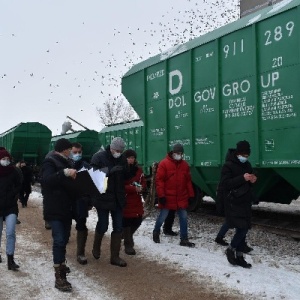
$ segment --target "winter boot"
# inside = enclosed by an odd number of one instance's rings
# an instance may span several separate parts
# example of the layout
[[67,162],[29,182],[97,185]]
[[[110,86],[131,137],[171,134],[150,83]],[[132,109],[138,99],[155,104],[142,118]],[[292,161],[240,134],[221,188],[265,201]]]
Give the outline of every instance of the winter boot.
[[236,255],[236,264],[244,268],[251,268],[252,266],[251,264],[246,262],[243,256],[243,252],[237,252]]
[[223,246],[228,246],[229,244],[223,239],[225,238],[221,236],[217,236],[215,240],[215,242]]
[[135,249],[133,248],[134,244],[133,237],[131,229],[132,228],[128,226],[123,228],[123,233],[124,241],[125,253],[128,255],[135,255],[136,253]]
[[62,267],[66,273],[67,274],[71,273],[71,272],[70,268],[66,265],[66,261],[61,264]]
[[77,260],[80,264],[84,265],[87,264],[87,259],[85,256],[85,247],[88,234],[88,231],[86,230],[79,230],[81,231],[77,231]]
[[122,259],[119,256],[120,249],[121,245],[121,241],[122,233],[112,232],[111,235],[111,257],[110,261],[112,265],[114,265],[122,267],[126,267],[127,265],[127,263]]
[[164,228],[163,231],[164,234],[166,235],[173,236],[177,236],[178,234],[179,233],[175,232],[171,229],[169,230]]
[[66,292],[71,292],[72,290],[72,285],[67,281],[66,277],[66,273],[65,268],[64,266],[60,264],[61,265],[54,265],[55,273],[55,288],[56,288],[61,291]]
[[99,234],[96,230],[95,232],[94,241],[93,246],[92,253],[95,259],[99,259],[100,258],[101,250],[101,245],[102,239],[104,235],[103,233]]
[[253,248],[248,246],[245,242],[245,244],[242,252],[246,254],[254,250],[253,249]]
[[194,248],[195,246],[195,244],[191,242],[190,243],[188,239],[182,239],[180,242],[180,246],[182,246]]
[[14,256],[12,255],[7,255],[7,262],[8,270],[18,271],[19,265],[16,264],[14,260]]
[[228,262],[233,265],[237,265],[237,263],[234,249],[230,247],[228,247],[225,252]]
[[160,233],[156,231],[153,231],[153,241],[156,243],[160,243]]

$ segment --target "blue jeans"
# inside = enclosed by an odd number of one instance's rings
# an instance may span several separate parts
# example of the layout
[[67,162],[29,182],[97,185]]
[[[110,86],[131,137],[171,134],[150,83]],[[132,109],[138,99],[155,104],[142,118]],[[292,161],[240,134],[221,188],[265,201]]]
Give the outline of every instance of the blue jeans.
[[[180,236],[181,240],[183,240],[188,239],[187,226],[187,213],[186,209],[178,209],[177,211],[179,219],[180,229]],[[168,215],[169,211],[168,209],[161,209],[158,217],[155,224],[154,231],[160,233],[160,229],[161,227]]]
[[[6,254],[9,255],[14,255],[16,238],[15,229],[16,222],[17,218],[17,215],[15,214],[10,214],[6,216],[5,215],[6,231]],[[0,249],[1,247],[1,243],[3,227],[3,217],[0,217]]]
[[52,230],[53,246],[53,263],[56,264],[60,264],[66,261],[66,246],[68,242],[70,236],[72,220],[66,221],[65,222],[57,220],[52,220],[49,222],[51,226]]
[[101,209],[97,209],[98,217],[98,221],[96,225],[96,230],[99,234],[103,234],[108,230],[109,220],[109,211],[111,214],[113,228],[113,232],[117,233],[121,233],[123,230],[122,222],[123,218],[123,211],[121,207],[117,206],[116,210],[111,211],[109,210]]
[[231,244],[230,244],[232,248],[236,249],[237,252],[242,252],[244,248],[245,244],[245,241],[248,230],[246,227],[246,229],[236,228],[236,230],[235,234],[232,239]]

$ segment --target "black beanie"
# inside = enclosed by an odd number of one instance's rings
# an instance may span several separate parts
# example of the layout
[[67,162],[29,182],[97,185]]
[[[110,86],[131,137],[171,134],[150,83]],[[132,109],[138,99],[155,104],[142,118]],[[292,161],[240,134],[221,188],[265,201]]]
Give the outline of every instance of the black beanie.
[[60,138],[62,139],[58,139],[55,144],[54,149],[55,151],[60,152],[64,151],[64,150],[72,148],[72,143],[68,140],[64,138]]
[[244,140],[245,141],[240,141],[235,145],[237,146],[236,149],[237,153],[241,154],[245,154],[250,155],[251,151],[250,149],[250,145],[248,141]]
[[125,151],[124,154],[126,158],[133,156],[136,160],[137,156],[136,152],[132,149],[129,149]]
[[173,149],[172,151],[176,153],[183,153],[184,151],[183,146],[181,144],[177,143],[178,144],[174,144]]

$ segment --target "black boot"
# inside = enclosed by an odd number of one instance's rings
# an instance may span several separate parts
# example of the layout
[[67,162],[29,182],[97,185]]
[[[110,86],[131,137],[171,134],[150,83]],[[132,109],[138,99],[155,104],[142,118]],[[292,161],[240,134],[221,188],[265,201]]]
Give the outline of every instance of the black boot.
[[0,254],[0,263],[2,263],[2,258]]
[[123,228],[123,233],[124,241],[125,253],[128,255],[135,255],[136,253],[135,249],[133,248],[134,244],[132,230],[131,232],[131,227],[128,226]]
[[95,233],[93,245],[92,253],[95,259],[99,259],[100,258],[101,250],[101,243],[104,235],[103,233],[99,234],[96,230]]
[[225,252],[228,262],[233,265],[237,265],[237,263],[234,249],[233,249],[230,247],[228,247]]
[[80,264],[84,265],[87,264],[87,259],[85,256],[85,247],[88,234],[88,231],[86,230],[79,230],[81,231],[77,231],[77,260]]
[[7,262],[8,270],[18,271],[19,265],[15,263],[14,258],[14,256],[12,255],[7,255]]
[[122,259],[119,256],[120,249],[121,245],[121,241],[122,233],[112,232],[111,235],[111,257],[110,261],[112,265],[114,265],[122,267],[126,267],[127,265],[127,263]]
[[56,288],[61,291],[66,292],[71,292],[72,290],[72,285],[67,281],[66,277],[66,273],[65,266],[64,266],[61,264],[57,266],[54,266],[55,272],[55,288]]
[[215,242],[223,246],[228,246],[229,244],[225,241],[223,237],[217,236],[215,240]]
[[246,262],[243,256],[243,254],[244,253],[241,252],[237,253],[236,260],[236,264],[244,268],[251,268],[252,266],[251,264]]
[[190,243],[188,239],[182,239],[180,242],[180,246],[182,246],[194,248],[195,246],[195,244],[191,242]]
[[160,243],[160,233],[155,231],[153,231],[153,241],[156,243]]
[[250,247],[245,243],[244,247],[243,248],[242,252],[246,254],[252,251],[254,249]]
[[167,217],[164,222],[163,229],[163,233],[166,235],[172,236],[176,236],[179,234],[175,232],[172,229],[174,223],[175,215],[176,210],[169,210]]

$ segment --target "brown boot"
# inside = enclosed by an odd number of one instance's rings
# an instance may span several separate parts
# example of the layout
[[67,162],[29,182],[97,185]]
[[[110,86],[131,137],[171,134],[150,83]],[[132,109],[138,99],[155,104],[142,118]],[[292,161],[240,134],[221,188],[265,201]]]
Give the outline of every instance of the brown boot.
[[124,227],[123,230],[124,241],[125,253],[128,255],[135,255],[136,253],[135,249],[133,248],[134,244],[133,237],[131,230],[131,227],[127,226],[129,227]]
[[121,241],[122,233],[120,233],[112,232],[111,235],[111,264],[114,265],[122,267],[126,267],[127,265],[127,263],[122,259],[119,256],[120,249],[121,245]]
[[102,239],[104,235],[103,233],[99,234],[96,230],[95,232],[94,241],[93,246],[92,253],[95,259],[99,259],[100,258],[101,250],[101,245]]
[[86,230],[79,230],[81,231],[77,231],[77,260],[80,264],[84,265],[87,264],[87,259],[85,256],[85,247],[88,234],[88,231]]
[[66,292],[71,292],[72,290],[72,285],[67,281],[66,276],[65,267],[60,264],[58,265],[54,265],[55,273],[55,288],[56,288],[61,291]]

